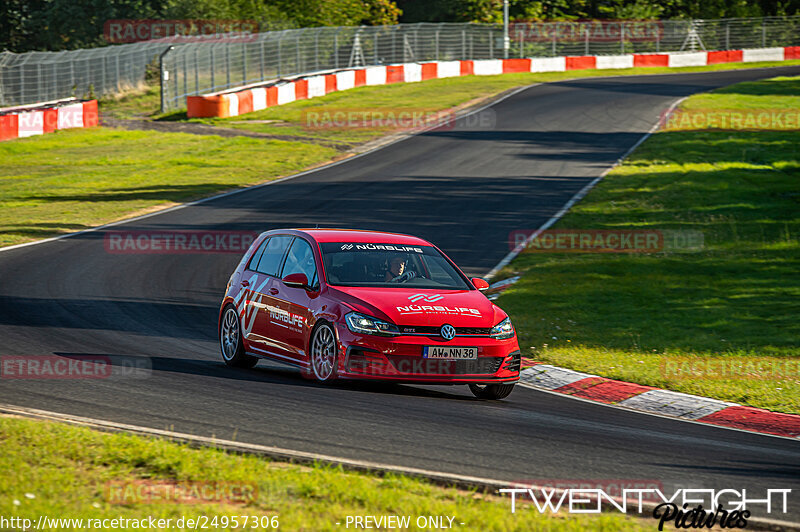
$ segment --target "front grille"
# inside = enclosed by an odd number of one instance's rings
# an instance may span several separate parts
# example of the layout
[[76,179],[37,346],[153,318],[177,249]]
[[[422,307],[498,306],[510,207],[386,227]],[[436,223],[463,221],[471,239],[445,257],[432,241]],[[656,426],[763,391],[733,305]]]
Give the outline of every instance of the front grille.
[[458,375],[469,374],[493,374],[497,372],[503,360],[503,357],[480,357],[474,360],[447,360],[427,359],[417,356],[388,355],[388,358],[397,371],[401,373],[430,374]]
[[511,357],[509,361],[504,364],[503,369],[514,372],[520,371],[521,365],[521,355],[520,351],[515,351],[509,356]]
[[[433,336],[439,336],[441,327],[431,326],[400,326],[401,334],[430,335]],[[458,327],[456,330],[456,336],[473,335],[487,336],[491,333],[491,328],[467,327]]]

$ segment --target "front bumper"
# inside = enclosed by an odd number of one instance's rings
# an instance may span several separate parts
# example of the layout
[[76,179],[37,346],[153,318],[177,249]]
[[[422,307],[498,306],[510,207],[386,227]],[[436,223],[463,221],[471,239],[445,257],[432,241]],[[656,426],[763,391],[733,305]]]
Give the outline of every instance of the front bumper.
[[[519,381],[520,361],[520,352],[516,336],[505,340],[498,340],[486,337],[457,337],[448,342],[437,336],[406,336],[386,337],[356,334],[340,323],[337,329],[339,341],[338,374],[340,378],[380,380],[413,383],[468,384],[512,383]],[[474,360],[436,360],[423,358],[423,347],[437,345],[478,347],[478,358]]]

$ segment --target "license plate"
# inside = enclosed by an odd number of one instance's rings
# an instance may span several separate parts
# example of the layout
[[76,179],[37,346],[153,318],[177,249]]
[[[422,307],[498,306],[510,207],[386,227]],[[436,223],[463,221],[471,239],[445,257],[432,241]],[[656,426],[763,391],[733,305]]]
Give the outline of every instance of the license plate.
[[423,358],[432,359],[466,360],[473,360],[477,359],[478,351],[478,347],[462,347],[428,346],[423,347]]

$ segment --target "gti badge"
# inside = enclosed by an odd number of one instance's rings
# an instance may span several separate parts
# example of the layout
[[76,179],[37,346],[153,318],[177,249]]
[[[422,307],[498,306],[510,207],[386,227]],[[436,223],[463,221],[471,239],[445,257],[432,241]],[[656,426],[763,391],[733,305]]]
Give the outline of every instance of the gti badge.
[[421,300],[427,302],[433,303],[443,298],[443,295],[435,294],[427,296],[424,294],[419,293],[408,297],[412,302],[416,302]]
[[441,327],[440,332],[442,338],[448,341],[453,339],[456,334],[456,330],[451,324],[445,324]]

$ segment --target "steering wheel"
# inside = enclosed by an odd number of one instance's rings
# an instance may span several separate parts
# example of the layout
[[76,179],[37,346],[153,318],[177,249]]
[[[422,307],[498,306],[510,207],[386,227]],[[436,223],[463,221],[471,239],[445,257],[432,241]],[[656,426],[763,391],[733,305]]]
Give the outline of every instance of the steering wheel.
[[416,277],[416,273],[412,271],[408,271],[394,278],[389,281],[391,283],[403,283],[408,281],[411,279]]

